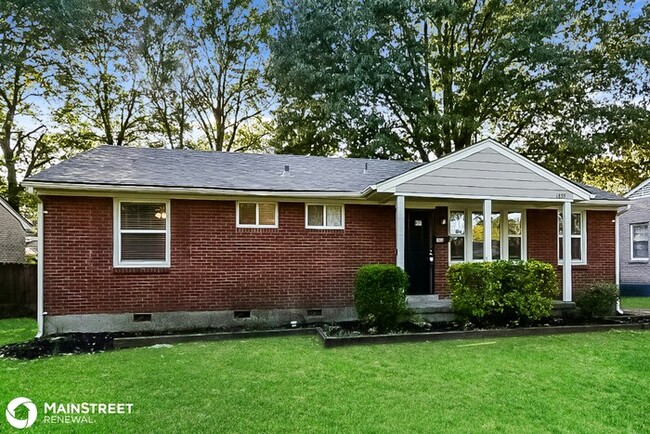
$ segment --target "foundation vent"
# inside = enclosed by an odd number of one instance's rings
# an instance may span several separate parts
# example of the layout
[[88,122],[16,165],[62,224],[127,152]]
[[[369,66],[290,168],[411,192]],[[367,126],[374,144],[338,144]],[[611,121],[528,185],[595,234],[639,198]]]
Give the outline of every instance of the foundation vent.
[[151,322],[152,320],[152,314],[148,313],[136,313],[138,314],[133,314],[133,322]]
[[249,310],[241,310],[239,311],[234,311],[234,317],[235,319],[239,319],[250,318],[251,316],[251,311]]
[[308,309],[307,312],[307,317],[322,317],[323,315],[323,313],[322,309]]

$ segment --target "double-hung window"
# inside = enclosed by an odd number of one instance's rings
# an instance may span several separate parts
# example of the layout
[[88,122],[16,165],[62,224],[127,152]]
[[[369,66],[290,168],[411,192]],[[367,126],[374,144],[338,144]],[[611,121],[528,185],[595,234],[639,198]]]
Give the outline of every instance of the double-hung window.
[[316,204],[306,204],[306,216],[305,220],[306,228],[311,229],[344,229],[344,205]]
[[[585,212],[576,212],[571,215],[570,227],[571,245],[571,259],[573,263],[583,264],[586,263],[586,216]],[[564,247],[563,240],[563,230],[564,220],[561,211],[558,214],[558,243],[559,261],[563,262],[563,251]]]
[[170,206],[169,201],[153,200],[149,201],[121,200],[115,199],[114,204],[114,267],[170,267],[170,220],[169,216]]
[[465,211],[450,211],[448,223],[450,240],[450,244],[449,248],[450,252],[450,260],[456,262],[465,260]]
[[[485,219],[482,212],[474,210],[450,210],[448,222],[449,236],[449,256],[450,262],[481,261],[485,259],[484,244]],[[502,259],[517,260],[525,259],[523,212],[519,211],[497,210],[491,214],[489,225],[491,225],[491,240],[492,260]]]
[[631,243],[630,242],[631,252],[631,261],[641,261],[645,262],[649,260],[649,241],[648,222],[644,223],[636,223],[630,225]]
[[278,207],[277,203],[269,202],[238,202],[237,205],[236,226],[242,228],[278,228]]

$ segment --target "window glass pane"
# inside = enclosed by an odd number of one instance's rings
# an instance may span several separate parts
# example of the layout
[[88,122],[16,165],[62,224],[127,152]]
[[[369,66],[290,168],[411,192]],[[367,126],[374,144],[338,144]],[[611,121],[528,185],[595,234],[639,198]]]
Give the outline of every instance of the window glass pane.
[[324,226],[324,210],[322,205],[309,205],[307,210],[308,214],[308,226]]
[[571,241],[571,253],[572,260],[580,260],[582,259],[581,250],[581,238],[577,237],[579,238],[572,238]]
[[166,258],[166,235],[163,233],[121,233],[122,240],[121,245],[121,260],[126,261],[132,260],[149,261],[164,261]]
[[157,230],[166,230],[166,203],[127,203],[123,202],[120,209],[121,217],[121,229],[134,229]]
[[578,214],[572,214],[572,218],[571,233],[573,235],[580,235],[581,233],[581,214],[577,213]]
[[465,233],[465,213],[461,211],[450,211],[449,227],[449,231],[450,235],[461,235]]
[[562,236],[563,230],[563,220],[562,213],[558,213],[558,233],[561,237]]
[[256,225],[256,203],[239,203],[239,225]]
[[328,205],[326,208],[326,226],[338,227],[342,226],[342,206],[336,206]]
[[508,212],[508,235],[522,235],[522,216],[521,212]]
[[272,203],[259,203],[259,225],[271,226],[276,224],[276,204]]
[[500,247],[501,232],[500,228],[501,224],[501,214],[498,212],[492,214],[492,241],[491,245],[492,251],[492,259],[496,260],[500,259]]
[[508,259],[513,260],[518,260],[522,259],[521,250],[521,237],[508,237]]
[[642,258],[646,259],[649,257],[648,246],[648,241],[634,241],[633,244],[633,258],[638,259],[638,258]]
[[484,223],[483,214],[479,212],[472,212],[472,228],[473,244],[472,255],[474,260],[479,260],[484,258],[483,248],[484,234]]
[[649,233],[648,232],[648,224],[637,224],[632,226],[632,257],[636,259],[641,258],[646,259],[649,257],[648,246]]
[[637,242],[638,241],[648,241],[648,226],[647,224],[643,225],[637,224],[639,225],[633,225],[632,228],[632,233],[633,241]]
[[464,251],[465,248],[464,243],[464,237],[451,237],[450,242],[450,256],[452,261],[464,261],[464,256],[465,258]]

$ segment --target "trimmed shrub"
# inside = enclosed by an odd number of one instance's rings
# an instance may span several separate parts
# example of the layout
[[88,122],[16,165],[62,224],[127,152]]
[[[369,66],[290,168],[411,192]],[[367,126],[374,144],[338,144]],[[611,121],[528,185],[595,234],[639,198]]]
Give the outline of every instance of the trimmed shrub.
[[358,270],[355,283],[355,306],[360,319],[382,331],[389,330],[395,327],[408,311],[406,301],[406,292],[409,282],[407,274],[400,268],[394,265],[382,264],[364,265]]
[[505,324],[513,321],[529,323],[551,315],[554,298],[559,295],[556,274],[553,265],[538,261],[499,261],[455,264],[450,267],[447,274],[451,290],[453,311],[463,319],[480,324]]
[[581,314],[585,317],[591,319],[598,317],[613,315],[615,313],[616,305],[619,295],[619,289],[617,285],[611,282],[596,282],[585,288],[581,289],[576,297],[575,302]]

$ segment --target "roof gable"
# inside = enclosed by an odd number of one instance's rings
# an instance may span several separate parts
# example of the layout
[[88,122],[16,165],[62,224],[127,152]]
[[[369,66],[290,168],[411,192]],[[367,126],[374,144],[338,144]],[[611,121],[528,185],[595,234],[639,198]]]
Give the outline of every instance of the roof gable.
[[25,218],[19,213],[14,210],[7,201],[0,197],[0,208],[3,208],[16,219],[20,223],[24,230],[30,232],[34,230],[33,225]]
[[467,198],[484,197],[493,197],[501,199],[510,199],[569,200],[573,199],[588,200],[592,196],[588,191],[534,163],[514,151],[507,148],[493,140],[487,139],[467,148],[444,157],[383,182],[376,186],[378,192],[390,192],[426,196]]

